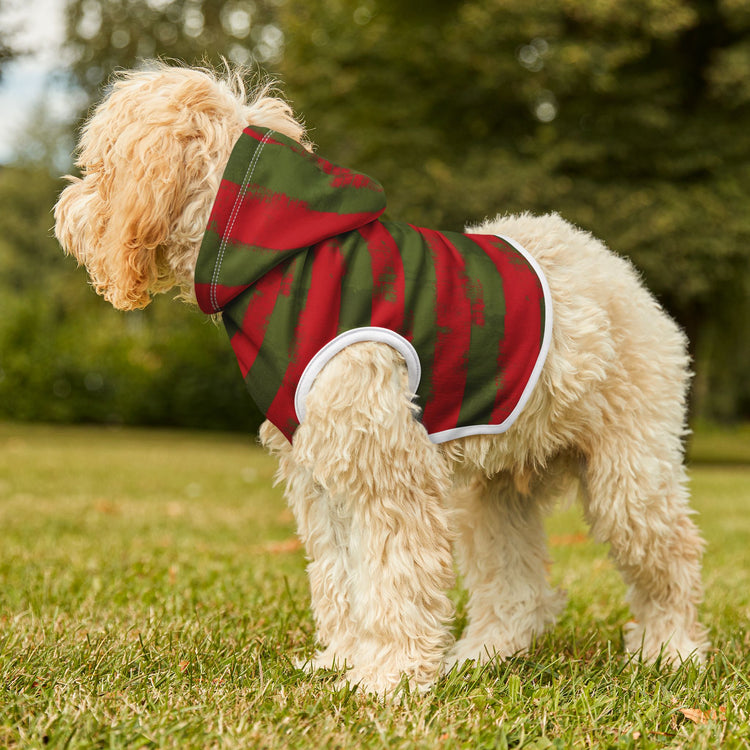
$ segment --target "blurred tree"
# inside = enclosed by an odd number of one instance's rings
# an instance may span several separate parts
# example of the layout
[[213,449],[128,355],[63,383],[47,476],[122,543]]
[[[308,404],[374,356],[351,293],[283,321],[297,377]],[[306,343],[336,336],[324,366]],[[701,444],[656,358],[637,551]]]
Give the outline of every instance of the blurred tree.
[[167,299],[159,300],[146,312],[125,314],[115,311],[88,287],[83,270],[75,271],[64,257],[51,232],[51,208],[62,185],[60,180],[51,177],[46,165],[29,164],[0,167],[0,303],[0,418],[70,422],[97,422],[168,425],[253,431],[260,423],[260,415],[250,401],[232,353],[221,330],[200,313]]
[[[750,175],[750,6],[740,0],[599,0],[445,0],[404,4],[398,0],[322,0],[314,5],[302,0],[288,0],[280,11],[286,51],[281,68],[288,94],[309,120],[312,135],[325,155],[374,174],[385,184],[392,215],[453,229],[497,212],[555,210],[598,235],[638,264],[654,291],[688,331],[700,373],[736,371],[736,355],[750,336],[749,318],[731,314],[746,296],[750,265],[750,216],[746,209]],[[731,416],[747,401],[741,378],[716,402],[708,375],[696,384],[699,411]],[[699,366],[722,350],[726,359],[710,368]],[[726,345],[715,347],[714,336],[720,334]],[[710,323],[722,319],[720,330]]]
[[283,52],[283,34],[275,23],[275,0],[130,0],[70,0],[67,6],[67,37],[66,48],[72,59],[71,69],[77,84],[93,98],[98,98],[102,85],[115,68],[130,68],[142,59],[158,57],[178,60],[192,64],[220,65],[223,57],[238,65],[273,64],[279,60]]
[[[18,52],[13,46],[11,36],[15,30],[7,24],[3,18],[3,22],[0,26],[0,81],[2,80],[3,70],[5,65],[17,56]],[[0,16],[1,18],[10,5],[6,0],[0,0]]]
[[[125,315],[114,311],[87,288],[83,272],[71,274],[71,261],[65,259],[51,233],[51,208],[63,183],[50,176],[50,164],[60,163],[59,148],[65,141],[57,123],[38,110],[20,146],[16,165],[0,169],[0,345],[0,416],[21,419],[159,424],[252,430],[261,420],[247,393],[223,332],[196,311],[158,299],[147,311]],[[141,56],[182,59],[193,64],[220,65],[222,54],[236,64],[273,61],[281,54],[283,35],[272,23],[272,12],[262,3],[208,0],[73,0],[67,4],[67,39],[65,45],[74,86],[85,93],[81,107],[101,95],[101,88],[114,68],[137,65]]]
[[[663,302],[688,330],[697,361],[697,403],[700,414],[723,417],[750,413],[750,305],[748,299],[750,219],[745,208],[750,182],[750,8],[744,0],[524,0],[304,0],[68,0],[66,54],[74,82],[95,100],[113,68],[137,65],[143,56],[219,65],[221,58],[282,74],[287,95],[307,119],[312,137],[327,157],[375,175],[385,186],[392,217],[452,229],[498,212],[556,210],[632,257]],[[247,403],[222,334],[181,306],[156,303],[145,312],[124,316],[108,309],[66,265],[48,232],[52,194],[60,187],[28,166],[0,172],[0,410],[7,415],[26,381],[24,413],[38,418],[77,419],[242,425],[254,420],[233,405]],[[45,151],[43,131],[30,140],[29,155]]]
[[[31,168],[45,167],[50,175],[56,178],[61,174],[68,173],[72,170],[72,151],[74,147],[71,121],[78,118],[74,105],[63,117],[50,108],[48,101],[44,94],[30,107],[25,126],[16,136],[14,143],[14,164]],[[53,81],[47,85],[52,88],[57,84]],[[69,95],[68,102],[72,99]]]

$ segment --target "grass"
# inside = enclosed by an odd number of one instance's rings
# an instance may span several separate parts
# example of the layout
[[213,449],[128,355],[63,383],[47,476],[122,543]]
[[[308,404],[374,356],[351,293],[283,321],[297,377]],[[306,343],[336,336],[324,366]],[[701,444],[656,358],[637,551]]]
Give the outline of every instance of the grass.
[[750,465],[750,423],[744,423],[729,427],[706,424],[700,424],[690,438],[688,455],[690,460],[701,463],[713,463],[727,465]]
[[629,615],[623,602],[624,588],[602,548],[589,541],[576,510],[558,513],[549,521],[554,582],[569,590],[569,606],[557,626],[537,643],[527,657],[450,674],[430,694],[407,696],[400,705],[383,704],[356,691],[334,689],[334,674],[305,675],[293,663],[314,648],[303,555],[295,542],[293,521],[272,481],[274,463],[247,438],[234,435],[0,425],[0,748],[70,747],[279,748],[283,747],[444,748],[689,748],[750,748],[750,572],[746,562],[750,523],[750,464],[750,431],[730,440],[733,461],[721,466],[714,445],[727,437],[696,436],[691,454],[694,501],[706,539],[704,622],[709,626],[714,647],[705,669],[684,666],[674,671],[628,663],[622,654],[621,631]]

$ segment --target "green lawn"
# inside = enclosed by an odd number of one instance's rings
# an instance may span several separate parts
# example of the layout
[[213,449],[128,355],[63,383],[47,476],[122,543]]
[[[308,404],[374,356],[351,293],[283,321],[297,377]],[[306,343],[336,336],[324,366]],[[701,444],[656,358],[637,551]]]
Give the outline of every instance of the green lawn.
[[[750,523],[750,432],[700,434],[693,440],[691,473],[694,501],[707,542],[703,620],[710,628],[714,649],[704,670],[686,666],[674,672],[628,664],[621,650],[621,627],[630,615],[623,603],[624,590],[603,549],[587,540],[577,509],[560,513],[550,520],[554,581],[569,591],[569,606],[557,626],[524,658],[448,676],[429,695],[408,697],[399,705],[390,705],[348,690],[334,691],[332,674],[305,675],[293,663],[314,646],[303,555],[295,542],[293,521],[272,481],[275,465],[248,437],[198,433],[9,425],[0,424],[0,747],[206,747],[543,748],[560,747],[685,748],[750,747],[750,568],[747,557]],[[734,451],[723,465],[722,441]]]

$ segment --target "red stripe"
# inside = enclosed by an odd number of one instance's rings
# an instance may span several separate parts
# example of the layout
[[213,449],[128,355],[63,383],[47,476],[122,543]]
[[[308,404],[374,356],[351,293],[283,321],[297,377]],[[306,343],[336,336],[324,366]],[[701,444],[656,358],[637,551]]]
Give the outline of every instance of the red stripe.
[[[423,235],[431,251],[436,275],[436,323],[437,331],[434,358],[432,388],[423,412],[423,422],[431,433],[453,428],[457,425],[466,384],[471,330],[471,301],[466,298],[462,280],[465,264],[463,258],[456,248],[442,235],[435,231],[420,228],[416,230]],[[423,363],[427,368],[430,363]]]
[[536,273],[515,249],[497,237],[486,235],[471,235],[472,239],[485,249],[504,280],[503,286],[506,310],[505,314],[504,337],[499,343],[497,358],[498,372],[502,374],[502,381],[497,391],[490,424],[500,424],[507,418],[520,399],[540,352],[543,325],[542,312],[543,291]]
[[294,407],[294,398],[297,385],[306,365],[318,350],[337,335],[341,300],[341,280],[345,271],[345,260],[335,240],[330,240],[318,246],[309,257],[313,257],[311,285],[294,334],[294,349],[290,354],[289,363],[280,387],[266,414],[267,418],[281,429],[290,441],[298,424]]
[[[240,198],[240,211],[242,221],[226,228],[226,241],[277,251],[282,251],[309,246],[324,239],[355,229],[377,218],[377,214],[370,211],[343,214],[313,210],[307,202],[252,184],[248,188],[248,192]],[[236,196],[239,191],[239,186],[233,185],[231,190]],[[231,191],[228,184],[225,192]]]
[[228,180],[221,180],[220,187],[213,204],[206,231],[211,231],[223,238],[230,217],[236,201],[240,186]]
[[330,184],[331,187],[338,188],[368,189],[378,193],[383,193],[382,188],[378,182],[366,175],[334,164],[320,157],[316,157],[316,162],[319,169],[324,173],[332,177]]
[[[287,144],[272,138],[269,131],[262,131],[256,130],[253,126],[249,126],[244,129],[243,133],[253,139],[259,142],[262,141],[269,144],[274,145],[286,146]],[[302,153],[307,153],[303,146],[299,145],[299,151]]]
[[373,292],[371,325],[387,328],[399,331],[403,328],[405,288],[404,270],[399,248],[391,235],[381,222],[374,222],[359,230],[369,252],[372,266]]
[[253,292],[243,317],[242,328],[234,334],[230,340],[239,364],[243,378],[247,376],[254,363],[261,346],[278,296],[285,281],[285,274],[282,266],[277,266],[271,270],[254,285]]

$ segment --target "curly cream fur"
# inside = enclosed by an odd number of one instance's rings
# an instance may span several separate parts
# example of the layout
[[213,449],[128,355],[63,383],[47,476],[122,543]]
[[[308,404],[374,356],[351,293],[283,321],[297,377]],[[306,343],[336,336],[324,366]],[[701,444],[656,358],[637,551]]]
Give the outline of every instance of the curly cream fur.
[[[637,621],[626,632],[626,646],[648,660],[702,658],[708,644],[696,615],[701,596],[700,565],[702,542],[690,514],[682,456],[688,369],[684,337],[641,284],[631,265],[554,214],[535,218],[526,214],[490,220],[471,231],[509,235],[522,244],[542,267],[551,288],[555,321],[550,350],[537,388],[512,429],[500,436],[474,436],[434,446],[417,419],[401,356],[385,344],[359,343],[342,350],[323,370],[306,400],[307,416],[290,443],[268,422],[261,429],[261,441],[279,457],[279,473],[308,555],[313,610],[321,649],[308,666],[347,668],[346,679],[383,695],[394,691],[405,676],[414,687],[427,688],[450,665],[520,653],[557,618],[564,598],[547,584],[543,514],[580,480],[585,512],[595,538],[610,545],[611,554],[630,587],[629,601]],[[64,248],[86,266],[95,289],[119,309],[148,305],[151,295],[177,286],[189,301],[196,258],[220,177],[236,138],[247,123],[271,127],[304,143],[304,132],[285,103],[264,89],[248,101],[240,77],[159,65],[149,70],[121,74],[82,131],[78,164],[83,177],[71,178],[56,207],[56,234]],[[453,585],[452,547],[469,593],[467,630],[456,644],[450,634],[452,607],[446,592]]]

